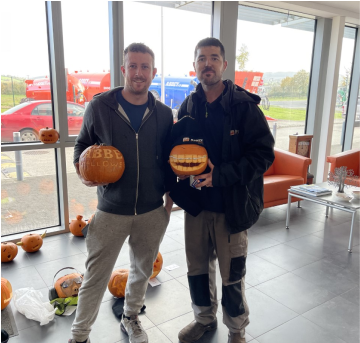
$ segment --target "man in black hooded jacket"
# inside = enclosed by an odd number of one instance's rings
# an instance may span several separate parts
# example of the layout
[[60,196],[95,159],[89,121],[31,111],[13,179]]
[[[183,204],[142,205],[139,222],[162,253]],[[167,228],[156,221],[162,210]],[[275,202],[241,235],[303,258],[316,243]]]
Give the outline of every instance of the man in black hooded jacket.
[[[188,278],[195,320],[180,331],[179,340],[183,343],[196,342],[205,332],[217,329],[217,301],[215,275],[215,262],[218,257],[222,283],[222,301],[223,321],[229,329],[228,343],[245,343],[245,328],[249,323],[249,310],[245,296],[244,278],[246,272],[247,240],[247,231],[258,219],[263,207],[263,174],[271,165],[274,159],[274,141],[265,118],[258,106],[260,98],[235,85],[229,80],[223,80],[222,76],[227,66],[224,48],[221,42],[214,38],[207,38],[200,41],[195,48],[194,60],[194,68],[200,83],[192,94],[186,98],[178,113],[179,122],[173,126],[181,125],[183,116],[191,116],[201,132],[209,158],[207,171],[193,178],[203,180],[195,186],[201,191],[195,191],[201,209],[195,217],[194,208],[186,208],[187,199],[180,199],[185,212],[185,239],[188,269]],[[191,187],[183,175],[178,185],[182,188]],[[176,203],[179,194],[175,191],[170,193]]]

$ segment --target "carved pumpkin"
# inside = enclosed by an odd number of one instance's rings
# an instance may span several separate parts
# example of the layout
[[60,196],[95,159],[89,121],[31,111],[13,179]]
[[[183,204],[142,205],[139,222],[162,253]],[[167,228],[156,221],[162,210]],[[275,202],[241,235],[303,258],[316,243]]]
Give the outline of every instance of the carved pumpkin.
[[74,236],[83,236],[83,234],[81,230],[86,226],[86,222],[82,219],[84,217],[80,215],[79,215],[75,218],[77,219],[72,220],[69,227],[71,232]]
[[162,268],[163,263],[163,259],[161,254],[159,251],[156,260],[154,262],[153,269],[153,273],[150,278],[151,279],[156,277],[160,272]]
[[58,131],[52,128],[49,128],[48,127],[40,129],[39,133],[39,137],[40,141],[46,144],[52,144],[57,142],[59,138],[59,134]]
[[17,245],[11,242],[3,242],[5,243],[1,243],[1,262],[9,262],[13,260],[16,256],[18,252],[18,248]]
[[5,309],[9,304],[12,298],[12,287],[10,283],[7,279],[3,278],[1,278],[1,310]]
[[206,169],[208,158],[207,150],[203,147],[195,144],[183,144],[174,147],[171,152],[169,159],[171,167],[175,174],[180,175],[198,175],[202,173]]
[[123,174],[125,168],[125,164],[123,156],[119,150],[111,146],[107,146],[103,145],[94,145],[87,148],[81,155],[79,161],[79,171],[84,180],[93,182],[106,184],[109,183],[113,183],[119,180]]
[[76,273],[70,273],[72,274],[67,274],[61,277],[56,281],[54,286],[59,298],[75,297],[78,296],[79,290],[82,284],[83,278],[82,274]]
[[20,246],[27,252],[34,252],[38,251],[41,247],[43,243],[43,239],[46,235],[46,230],[42,235],[36,234],[26,234],[26,235],[22,237],[21,242],[17,242],[16,244]]
[[126,284],[128,279],[129,271],[128,269],[120,269],[113,271],[108,284],[108,288],[111,294],[117,298],[121,298],[125,297],[125,292]]

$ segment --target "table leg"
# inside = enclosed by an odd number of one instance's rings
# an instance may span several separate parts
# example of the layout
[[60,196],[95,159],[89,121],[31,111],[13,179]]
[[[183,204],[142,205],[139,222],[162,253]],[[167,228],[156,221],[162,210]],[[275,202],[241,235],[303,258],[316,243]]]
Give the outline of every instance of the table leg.
[[352,253],[352,246],[353,234],[354,224],[356,223],[355,218],[356,220],[356,211],[354,211],[352,215],[351,229],[350,234],[348,250],[348,252]]
[[290,214],[291,206],[291,195],[289,192],[288,197],[287,211],[286,220],[286,229],[289,229]]
[[328,218],[329,208],[329,206],[326,206],[326,216],[325,214],[326,218]]

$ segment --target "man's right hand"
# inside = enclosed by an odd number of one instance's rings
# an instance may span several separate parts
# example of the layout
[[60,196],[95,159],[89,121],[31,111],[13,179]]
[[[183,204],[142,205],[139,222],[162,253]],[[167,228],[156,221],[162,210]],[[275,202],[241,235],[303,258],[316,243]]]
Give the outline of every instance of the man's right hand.
[[98,183],[90,181],[88,181],[84,180],[80,173],[79,167],[79,163],[75,163],[76,172],[79,178],[83,184],[89,187],[102,186],[109,185],[105,183]]

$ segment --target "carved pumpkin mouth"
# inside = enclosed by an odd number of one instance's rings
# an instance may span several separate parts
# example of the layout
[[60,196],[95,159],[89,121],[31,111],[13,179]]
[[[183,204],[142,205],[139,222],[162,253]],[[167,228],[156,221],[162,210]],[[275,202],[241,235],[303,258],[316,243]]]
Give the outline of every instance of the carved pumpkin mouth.
[[174,154],[176,155],[170,155],[170,164],[176,168],[178,170],[182,170],[184,171],[189,170],[189,171],[193,168],[200,166],[206,163],[206,160],[207,156],[205,155],[179,155]]
[[11,255],[10,254],[6,257],[10,260],[11,259]]
[[33,246],[33,250],[37,249],[39,246],[39,244],[35,246]]

